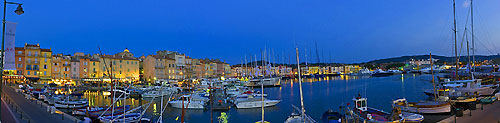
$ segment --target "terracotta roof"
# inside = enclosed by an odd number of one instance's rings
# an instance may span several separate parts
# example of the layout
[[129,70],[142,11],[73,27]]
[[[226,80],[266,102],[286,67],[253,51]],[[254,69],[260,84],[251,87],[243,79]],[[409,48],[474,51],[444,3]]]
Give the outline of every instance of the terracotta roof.
[[176,60],[165,56],[155,55],[149,55],[156,59],[163,59],[174,60]]
[[28,47],[39,47],[39,45],[35,44],[27,44],[26,42],[25,46]]
[[103,58],[115,59],[128,60],[139,60],[137,58],[123,57],[121,57],[113,55],[103,55]]

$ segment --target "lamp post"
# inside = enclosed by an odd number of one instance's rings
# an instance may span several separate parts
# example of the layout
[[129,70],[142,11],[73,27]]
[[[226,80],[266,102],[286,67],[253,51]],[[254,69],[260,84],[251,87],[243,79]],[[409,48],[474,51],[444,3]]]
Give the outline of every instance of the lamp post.
[[[21,5],[23,4],[12,2],[8,2],[5,0],[4,1],[3,15],[2,26],[2,41],[1,52],[0,54],[2,58],[1,57],[0,64],[0,83],[1,81],[0,88],[0,99],[1,99],[3,83],[3,72],[5,55],[4,54],[5,51],[4,46],[5,31],[5,27],[6,19],[5,21],[6,15],[6,5],[9,4],[13,4],[18,5],[17,9],[14,12],[18,15],[20,15],[24,13],[22,6]],[[1,111],[0,113],[0,121],[1,119]]]

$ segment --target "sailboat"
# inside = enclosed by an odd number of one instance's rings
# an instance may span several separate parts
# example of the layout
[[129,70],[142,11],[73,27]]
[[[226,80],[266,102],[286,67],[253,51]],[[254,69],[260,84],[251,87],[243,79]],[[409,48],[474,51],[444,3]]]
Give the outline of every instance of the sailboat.
[[292,106],[294,109],[301,112],[300,114],[294,113],[293,113],[286,119],[285,123],[316,123],[316,121],[309,116],[305,114],[305,110],[303,98],[302,85],[302,80],[300,74],[300,64],[299,57],[298,48],[296,48],[297,63],[297,67],[299,75],[298,74],[299,79],[298,84],[299,82],[299,88],[301,104],[301,109],[300,109],[293,105]]
[[[448,102],[442,101],[438,101],[437,99],[437,95],[432,95],[435,97],[433,101],[410,102],[408,102],[405,98],[399,99],[393,101],[393,108],[398,108],[404,111],[415,113],[424,114],[430,114],[447,113],[451,112],[451,104]],[[432,74],[432,80],[434,88],[434,92],[436,92],[436,90],[434,78],[434,72],[433,67],[431,67],[430,73]],[[430,53],[430,59],[433,59],[432,58],[432,53]],[[431,60],[431,66],[434,66],[433,65],[433,61]]]

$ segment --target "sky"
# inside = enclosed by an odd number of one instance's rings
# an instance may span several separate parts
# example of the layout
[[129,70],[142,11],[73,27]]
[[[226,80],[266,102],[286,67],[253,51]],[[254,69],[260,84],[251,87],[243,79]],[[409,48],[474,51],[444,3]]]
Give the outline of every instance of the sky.
[[[295,46],[299,47],[301,61],[316,62],[319,55],[321,62],[352,63],[364,62],[377,59],[409,55],[422,55],[431,52],[436,55],[453,56],[453,15],[452,0],[290,0],[147,0],[143,1],[131,0],[72,0],[48,1],[33,0],[25,1],[15,0],[23,4],[25,13],[20,16],[14,14],[15,5],[9,5],[7,9],[7,21],[17,22],[16,46],[21,47],[26,43],[39,43],[42,48],[51,48],[54,53],[72,54],[76,52],[83,52],[87,54],[99,53],[97,46],[101,47],[103,53],[112,54],[123,51],[126,47],[136,56],[155,54],[157,50],[178,51],[194,58],[219,58],[231,64],[240,64],[246,55],[249,62],[251,56],[260,58],[260,50],[273,51],[275,62],[284,62],[295,62]],[[500,52],[500,23],[500,9],[498,0],[474,0],[474,30],[477,54],[484,55],[492,55]],[[463,42],[465,25],[470,26],[470,22],[466,23],[470,8],[469,0],[456,0],[458,41]],[[461,54],[465,54],[465,45],[459,46]],[[467,36],[470,37],[470,27]]]

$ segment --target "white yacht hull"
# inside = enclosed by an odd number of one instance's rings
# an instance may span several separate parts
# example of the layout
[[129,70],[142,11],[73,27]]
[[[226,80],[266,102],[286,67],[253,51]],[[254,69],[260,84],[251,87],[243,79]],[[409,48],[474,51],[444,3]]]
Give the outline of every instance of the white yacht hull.
[[[184,101],[184,108],[191,109],[203,109],[204,107],[204,103],[202,102],[194,102]],[[177,108],[182,108],[183,106],[182,107],[183,102],[178,100],[174,100],[176,101],[170,101],[169,103],[172,107]]]
[[[246,108],[258,108],[262,107],[262,102],[260,101],[250,101],[248,102],[238,102],[235,104],[237,108],[241,108],[239,109]],[[280,102],[282,101],[280,100],[264,100],[264,107],[268,107],[273,106],[279,103]]]

